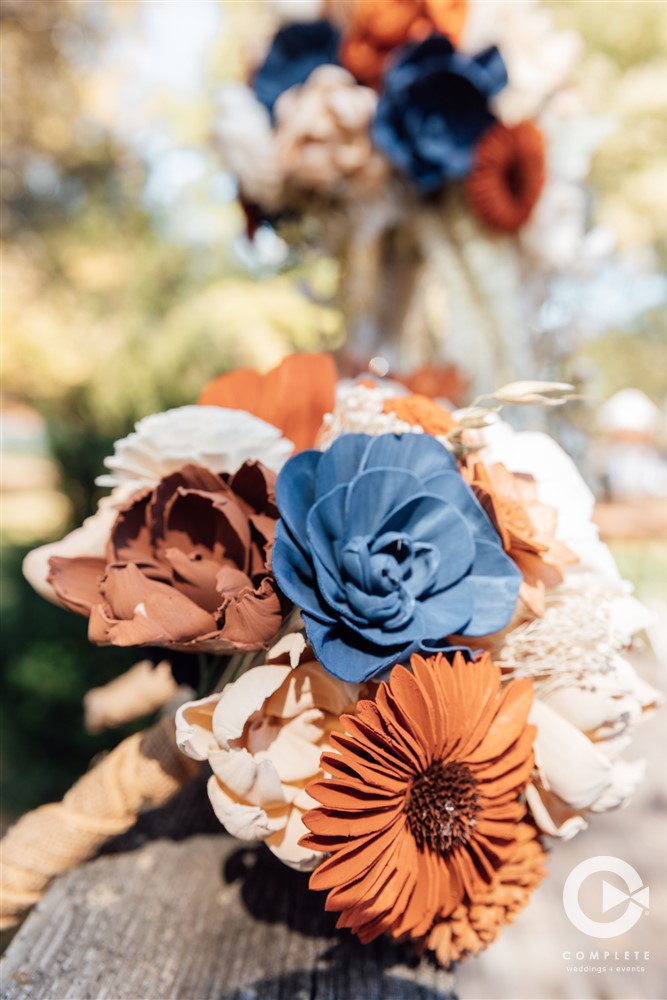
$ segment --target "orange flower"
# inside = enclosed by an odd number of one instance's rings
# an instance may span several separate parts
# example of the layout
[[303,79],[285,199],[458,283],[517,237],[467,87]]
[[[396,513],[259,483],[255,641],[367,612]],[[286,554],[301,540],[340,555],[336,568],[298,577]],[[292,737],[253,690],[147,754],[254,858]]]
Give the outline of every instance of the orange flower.
[[451,663],[440,654],[428,661],[416,655],[411,658],[412,673],[402,665],[394,668],[389,682],[380,684],[374,701],[359,701],[356,717],[342,716],[345,733],[332,735],[331,742],[339,753],[322,755],[322,767],[331,776],[310,785],[307,790],[322,806],[307,813],[303,820],[311,832],[301,844],[329,854],[310,879],[311,889],[330,890],[325,908],[340,912],[338,927],[350,927],[364,943],[387,931],[394,939],[406,935],[418,940],[430,932],[436,922],[448,918],[465,898],[474,899],[483,891],[492,891],[498,868],[510,860],[515,850],[517,827],[526,810],[519,798],[532,772],[535,729],[526,722],[532,699],[532,685],[515,680],[500,690],[500,671],[486,654],[472,664],[457,653]]
[[543,135],[533,123],[527,121],[510,128],[497,122],[482,138],[475,151],[475,166],[464,186],[472,209],[482,222],[491,228],[502,232],[513,233],[526,223],[539,197],[545,182],[545,144]]
[[491,886],[482,890],[473,901],[469,900],[459,905],[447,919],[437,922],[424,942],[425,946],[434,953],[439,963],[446,966],[469,955],[476,955],[497,938],[504,925],[512,922],[517,914],[527,905],[531,893],[545,875],[546,856],[535,827],[531,823],[523,822],[516,827],[516,837],[510,857],[497,871]]
[[456,45],[462,31],[467,11],[467,0],[358,0],[353,9],[348,31],[344,37],[341,52],[341,62],[361,83],[377,87],[387,58],[394,49],[410,40],[422,39],[435,32],[445,35]]
[[524,578],[519,595],[532,614],[541,617],[545,610],[545,589],[558,585],[564,579],[561,567],[578,563],[578,557],[556,538],[558,514],[556,509],[539,501],[535,482],[531,476],[512,474],[500,462],[489,466],[473,461],[462,468],[462,474],[473,490],[478,500],[497,530],[505,551],[519,568]]
[[454,365],[439,367],[428,363],[423,365],[409,376],[403,377],[396,375],[395,379],[403,384],[413,393],[422,395],[432,398],[444,398],[456,405],[461,405],[467,394],[470,380]]
[[426,396],[416,394],[393,398],[384,401],[384,413],[392,413],[402,420],[411,425],[418,425],[427,433],[437,436],[446,435],[459,425],[449,411]]
[[204,388],[198,401],[200,405],[213,405],[247,411],[279,428],[294,445],[296,452],[313,446],[325,413],[333,411],[335,386],[337,378],[335,364],[329,354],[294,354],[287,357],[275,368],[265,374],[246,368],[237,370],[221,375]]

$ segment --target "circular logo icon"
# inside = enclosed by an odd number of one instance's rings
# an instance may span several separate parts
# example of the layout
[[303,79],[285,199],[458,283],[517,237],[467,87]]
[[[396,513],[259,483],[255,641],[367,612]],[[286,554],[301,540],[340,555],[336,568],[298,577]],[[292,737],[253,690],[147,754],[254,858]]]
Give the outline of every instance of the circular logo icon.
[[[649,888],[644,886],[640,875],[630,864],[614,856],[596,856],[580,863],[570,872],[563,889],[563,903],[566,915],[572,924],[586,935],[600,939],[616,937],[630,930],[638,921],[649,905]],[[617,918],[610,921],[595,920],[584,913],[579,900],[580,889],[589,876],[601,873],[614,873],[624,882],[627,891],[621,890],[603,879],[601,890],[601,907],[603,914],[623,903],[627,904],[623,911]]]

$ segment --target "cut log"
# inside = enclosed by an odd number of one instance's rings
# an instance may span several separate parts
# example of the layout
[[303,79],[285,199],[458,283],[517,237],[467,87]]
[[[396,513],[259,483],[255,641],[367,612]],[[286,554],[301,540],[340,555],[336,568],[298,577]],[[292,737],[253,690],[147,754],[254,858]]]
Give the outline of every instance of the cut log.
[[199,779],[186,788],[170,806],[145,814],[131,831],[109,843],[103,856],[56,880],[10,944],[2,966],[2,997],[6,1000],[149,1000],[418,1000],[454,1000],[454,976],[423,960],[415,962],[408,947],[395,947],[385,940],[363,947],[349,933],[335,931],[335,916],[324,912],[324,895],[308,890],[308,876],[287,869],[262,845],[245,845],[221,833],[206,797],[204,783]]

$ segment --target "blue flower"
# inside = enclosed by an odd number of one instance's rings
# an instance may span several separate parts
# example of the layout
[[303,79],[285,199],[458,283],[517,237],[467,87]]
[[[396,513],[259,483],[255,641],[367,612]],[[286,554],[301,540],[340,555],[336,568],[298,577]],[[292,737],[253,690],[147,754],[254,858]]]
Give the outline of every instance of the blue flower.
[[338,53],[341,33],[326,20],[290,24],[277,31],[267,57],[254,78],[254,88],[258,99],[272,114],[274,105],[281,94],[293,86],[304,83],[313,71],[322,64],[339,64]]
[[400,171],[408,175],[424,193],[434,192],[447,181],[467,176],[472,166],[474,145],[495,120],[488,107],[488,99],[501,91],[508,81],[505,66],[497,48],[491,47],[474,56],[457,52],[445,36],[433,35],[423,42],[406,47],[402,56],[386,74],[373,131],[374,141]]
[[522,576],[503,551],[495,529],[457,470],[454,458],[433,436],[409,434],[373,437],[361,434],[342,435],[327,452],[305,451],[288,460],[277,480],[276,495],[280,516],[272,556],[272,569],[282,591],[302,609],[307,635],[318,659],[329,672],[347,681],[362,682],[420,650],[430,652],[450,648],[445,637],[457,633],[476,637],[496,632],[510,622]]

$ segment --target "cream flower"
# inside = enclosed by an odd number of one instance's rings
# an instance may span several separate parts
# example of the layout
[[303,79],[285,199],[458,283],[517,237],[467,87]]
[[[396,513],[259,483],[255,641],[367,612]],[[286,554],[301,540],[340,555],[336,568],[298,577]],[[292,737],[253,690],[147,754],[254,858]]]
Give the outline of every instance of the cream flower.
[[539,728],[535,742],[536,774],[526,794],[536,822],[546,834],[568,838],[587,826],[586,813],[613,809],[627,802],[644,774],[644,761],[628,763],[619,756],[632,742],[632,730],[661,700],[661,695],[640,678],[624,655],[636,632],[646,627],[650,617],[641,604],[624,592],[623,587],[599,575],[570,573],[563,584],[548,596],[545,615],[510,632],[496,658],[507,676],[532,678],[536,695],[529,720]]
[[242,193],[249,199],[271,210],[279,207],[282,194],[283,178],[279,163],[269,114],[265,107],[258,101],[250,88],[239,83],[229,83],[218,91],[218,114],[214,130],[215,142],[227,166],[237,179]]
[[276,102],[275,111],[276,126],[275,137],[279,162],[285,177],[293,187],[322,194],[337,196],[360,195],[377,189],[388,175],[389,169],[385,160],[373,147],[370,130],[377,106],[377,94],[369,88],[358,85],[353,76],[341,67],[324,64],[313,71],[304,85],[290,87]]
[[466,22],[459,46],[465,52],[476,53],[490,45],[497,45],[507,68],[509,83],[493,101],[493,110],[505,125],[515,125],[526,119],[534,118],[548,98],[567,83],[583,47],[582,38],[575,32],[556,29],[550,12],[533,0],[469,0]]
[[307,831],[302,821],[303,813],[317,804],[304,789],[315,778],[321,776],[320,755],[330,750],[329,733],[340,729],[339,715],[354,710],[359,691],[358,686],[341,682],[326,672],[317,662],[305,662],[293,669],[289,666],[267,665],[252,668],[220,693],[181,706],[176,717],[177,743],[182,751],[196,760],[208,760],[213,772],[208,784],[208,794],[217,817],[230,834],[244,840],[263,840],[276,856],[290,867],[310,871],[323,856],[298,844]]
[[246,412],[214,406],[195,405],[177,408],[145,417],[136,424],[134,432],[114,444],[114,455],[105,459],[104,464],[111,472],[96,478],[97,485],[110,487],[134,485],[136,489],[155,485],[162,477],[189,464],[196,464],[216,473],[236,473],[246,460],[257,460],[273,471],[279,471],[294,447],[274,426]]

